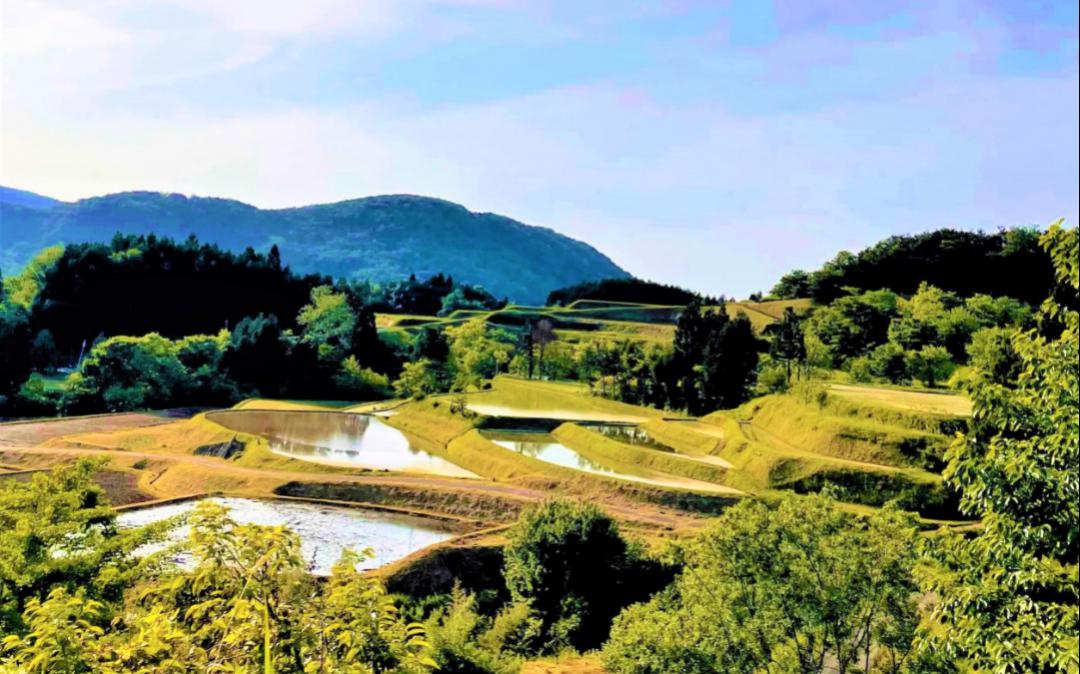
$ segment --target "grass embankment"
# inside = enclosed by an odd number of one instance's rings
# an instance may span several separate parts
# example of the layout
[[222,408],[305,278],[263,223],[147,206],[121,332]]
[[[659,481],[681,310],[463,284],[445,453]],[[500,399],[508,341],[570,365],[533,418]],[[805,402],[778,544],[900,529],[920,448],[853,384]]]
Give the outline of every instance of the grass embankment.
[[[701,512],[719,512],[731,502],[730,494],[704,493],[689,487],[660,487],[592,474],[559,466],[526,456],[500,446],[483,436],[476,427],[484,422],[482,417],[467,418],[450,412],[446,399],[430,399],[402,406],[386,422],[432,445],[428,450],[437,453],[458,465],[485,478],[541,491],[554,491],[589,498],[641,501]],[[514,382],[539,387],[546,391],[558,390],[559,386],[544,382]],[[502,385],[513,380],[499,380]],[[601,463],[613,463],[600,458]]]
[[242,401],[236,404],[232,409],[279,411],[335,411],[356,406],[358,402],[354,401],[276,400],[255,398]]
[[670,421],[658,419],[645,422],[639,426],[652,438],[660,443],[668,446],[679,452],[691,455],[715,455],[722,441],[722,434],[708,431],[703,431],[698,428],[705,425],[691,421]]
[[880,417],[895,417],[904,413],[898,412],[877,416],[860,408],[852,408],[847,415],[840,415],[837,407],[828,403],[822,406],[804,402],[791,395],[771,395],[753,400],[734,412],[736,418],[750,423],[761,432],[771,436],[774,442],[817,454],[852,461],[898,467],[938,467],[949,440],[941,434],[888,422]]
[[788,396],[775,395],[757,399],[736,410],[708,415],[703,421],[718,426],[723,437],[717,449],[719,456],[731,462],[735,468],[728,473],[728,482],[736,487],[759,493],[779,489],[805,493],[817,492],[830,485],[837,489],[839,499],[868,506],[879,506],[891,500],[926,517],[958,519],[955,497],[945,489],[940,476],[912,464],[910,448],[901,443],[911,442],[918,447],[942,447],[947,440],[942,436],[856,416],[839,418],[828,405],[818,408]]
[[589,395],[581,384],[543,381],[530,381],[507,376],[500,376],[495,379],[491,390],[469,394],[466,399],[470,408],[483,415],[525,418],[529,417],[566,420],[605,421],[637,423],[663,417],[664,413],[659,410],[613,401]]
[[[269,494],[282,480],[250,472],[230,470],[233,466],[268,471],[347,474],[358,471],[305,462],[274,454],[264,438],[230,430],[206,418],[204,413],[191,418],[162,425],[100,433],[82,433],[55,438],[44,443],[44,447],[113,450],[109,457],[111,467],[137,471],[139,489],[160,498],[204,492],[225,491],[239,495]],[[194,455],[199,447],[227,443],[234,439],[244,443],[244,452],[232,460],[212,460],[213,466],[168,460],[170,455]],[[154,454],[163,455],[158,460]]]
[[936,390],[923,390],[847,384],[831,384],[828,389],[828,404],[836,406],[840,409],[851,409],[839,406],[846,402],[864,414],[878,410],[877,414],[900,413],[894,423],[903,423],[902,419],[914,419],[923,423],[917,427],[927,430],[938,430],[925,424],[970,418],[973,407],[970,398],[953,392]]
[[700,481],[724,485],[727,471],[721,467],[689,459],[674,453],[629,445],[607,437],[597,432],[573,423],[564,423],[552,432],[552,436],[564,445],[573,449],[587,458],[617,468],[621,467],[643,469]]
[[[383,338],[398,344],[410,343],[416,333],[427,327],[445,328],[477,317],[482,318],[491,326],[517,331],[542,319],[551,321],[560,340],[570,343],[625,340],[657,344],[670,344],[682,306],[589,300],[578,300],[567,306],[551,306],[541,307],[510,305],[498,310],[457,310],[446,316],[433,316],[409,314],[376,314],[376,324]],[[763,302],[727,302],[727,310],[730,315],[746,314],[758,332],[781,318],[785,308],[790,307],[803,314],[810,306],[810,300],[784,300]]]

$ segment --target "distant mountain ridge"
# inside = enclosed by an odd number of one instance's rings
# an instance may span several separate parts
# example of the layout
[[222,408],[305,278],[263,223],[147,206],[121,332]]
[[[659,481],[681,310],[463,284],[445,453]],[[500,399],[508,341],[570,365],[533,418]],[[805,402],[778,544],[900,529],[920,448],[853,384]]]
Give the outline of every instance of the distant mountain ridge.
[[235,200],[153,192],[124,192],[67,203],[25,191],[0,187],[0,268],[11,274],[39,249],[59,243],[109,240],[116,232],[165,236],[183,240],[193,233],[201,240],[236,252],[250,246],[261,252],[278,243],[284,262],[300,272],[316,272],[345,278],[387,281],[442,272],[464,282],[483,286],[495,295],[523,303],[542,303],[550,290],[587,281],[608,278],[630,278],[629,274],[593,247],[547,228],[528,225],[493,213],[475,213],[458,204],[435,198],[407,195],[385,195],[303,207],[265,210]]

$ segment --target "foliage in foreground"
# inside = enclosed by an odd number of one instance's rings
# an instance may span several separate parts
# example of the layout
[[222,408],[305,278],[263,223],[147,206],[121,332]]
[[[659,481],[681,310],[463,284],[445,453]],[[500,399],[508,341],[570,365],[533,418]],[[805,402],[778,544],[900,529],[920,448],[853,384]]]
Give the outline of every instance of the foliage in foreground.
[[594,505],[556,499],[523,514],[509,534],[510,541],[505,550],[504,578],[514,600],[528,603],[540,621],[538,652],[555,652],[567,646],[583,649],[596,647],[606,638],[611,619],[627,601],[625,582],[634,563],[634,553],[619,531],[617,524]]
[[[18,625],[9,625],[0,646],[0,672],[27,674],[78,674],[246,672],[279,673],[339,672],[343,674],[419,674],[435,668],[423,626],[404,622],[379,582],[355,570],[358,556],[347,552],[324,582],[311,576],[302,557],[298,537],[284,528],[235,524],[220,505],[201,503],[193,515],[187,550],[192,559],[188,567],[160,564],[156,573],[119,578],[111,566],[77,547],[57,556],[64,542],[53,538],[41,551],[58,565],[48,577],[40,574],[31,594],[24,592],[25,606]],[[77,482],[66,494],[85,493],[90,468],[84,465],[75,470],[61,469],[56,473]],[[96,578],[70,572],[68,561],[97,568]],[[124,580],[129,587],[122,597],[101,590]],[[0,508],[0,517],[20,510],[17,505]],[[10,492],[21,493],[6,486],[1,494],[6,504]],[[9,585],[20,587],[20,578],[6,579]],[[61,530],[71,525],[60,515]],[[9,607],[16,600],[7,593]]]
[[957,658],[966,670],[999,674],[1027,672],[1077,672],[1080,668],[1080,577],[1078,573],[1080,482],[1080,391],[1077,384],[1080,367],[1079,254],[1077,229],[1064,230],[1055,224],[1041,240],[1055,263],[1060,291],[1042,306],[1042,329],[1015,334],[1011,343],[1019,358],[1020,373],[1013,386],[996,382],[992,376],[977,378],[972,393],[975,404],[974,422],[966,435],[958,439],[949,452],[945,478],[961,492],[961,508],[983,521],[983,530],[972,539],[943,533],[920,571],[925,588],[940,598],[925,628],[927,650]]
[[116,526],[115,513],[106,501],[103,490],[90,479],[101,464],[87,460],[35,474],[26,482],[10,479],[0,481],[0,634],[9,634],[23,628],[23,612],[30,603],[43,600],[59,585],[73,591],[80,587],[88,599],[116,601],[132,580],[154,560],[136,560],[130,555],[133,549],[156,538],[158,530],[122,531]]
[[827,497],[785,497],[774,504],[749,499],[728,510],[713,526],[687,546],[685,569],[671,586],[648,603],[632,606],[618,617],[602,654],[606,667],[616,674],[681,674],[787,672],[814,674],[823,671],[849,672],[864,671],[896,673],[910,671],[912,640],[917,619],[912,569],[915,559],[916,528],[910,515],[886,508],[865,519],[838,511]]

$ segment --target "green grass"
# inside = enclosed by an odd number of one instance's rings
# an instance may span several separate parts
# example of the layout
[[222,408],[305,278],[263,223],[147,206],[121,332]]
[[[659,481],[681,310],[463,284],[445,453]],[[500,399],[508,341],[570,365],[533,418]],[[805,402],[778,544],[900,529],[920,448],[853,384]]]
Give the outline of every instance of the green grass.
[[597,432],[573,423],[565,423],[552,432],[552,436],[566,446],[571,448],[592,460],[617,467],[624,466],[655,471],[685,478],[718,484],[725,484],[726,470],[722,467],[700,462],[677,454],[653,449],[632,446],[607,437]]
[[660,419],[648,421],[640,426],[655,440],[672,448],[677,451],[692,455],[715,455],[722,441],[721,437],[696,431],[685,422],[667,421]]
[[609,400],[589,394],[582,384],[527,380],[501,375],[493,381],[492,389],[466,395],[469,406],[483,414],[497,416],[546,418],[572,420],[617,421],[639,422],[664,416],[662,411]]
[[885,420],[856,414],[842,416],[827,404],[823,409],[802,401],[791,395],[772,395],[753,400],[735,411],[735,417],[749,422],[760,432],[769,436],[769,441],[786,444],[798,449],[839,459],[898,467],[932,466],[939,462],[949,440],[940,434],[890,423]]
[[842,399],[857,405],[897,410],[917,418],[931,417],[941,419],[970,417],[972,412],[972,403],[968,397],[957,393],[937,390],[845,384],[834,384],[829,387],[829,396],[831,400]]

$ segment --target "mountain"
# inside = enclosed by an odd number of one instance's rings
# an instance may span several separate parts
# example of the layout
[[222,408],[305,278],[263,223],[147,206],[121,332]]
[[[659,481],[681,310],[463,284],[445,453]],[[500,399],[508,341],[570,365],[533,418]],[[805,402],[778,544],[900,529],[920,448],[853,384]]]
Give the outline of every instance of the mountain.
[[0,187],[0,203],[43,209],[49,209],[64,202],[27,191],[1,186]]
[[591,246],[548,229],[524,224],[497,214],[472,212],[460,205],[435,198],[405,195],[377,196],[327,204],[267,211],[235,200],[146,192],[125,192],[67,203],[8,188],[0,188],[0,267],[11,274],[41,248],[59,243],[109,240],[116,232],[185,238],[194,233],[199,239],[236,252],[250,246],[262,252],[278,243],[284,262],[300,272],[315,272],[353,279],[398,280],[414,274],[422,278],[442,271],[463,282],[482,285],[493,294],[521,303],[543,303],[549,291],[581,282],[606,278],[629,278],[629,274]]

